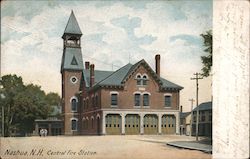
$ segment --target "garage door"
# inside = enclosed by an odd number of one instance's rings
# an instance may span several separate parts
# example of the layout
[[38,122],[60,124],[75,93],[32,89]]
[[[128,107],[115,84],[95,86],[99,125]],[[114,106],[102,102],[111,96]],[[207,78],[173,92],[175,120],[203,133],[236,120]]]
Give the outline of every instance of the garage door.
[[128,114],[130,115],[126,115],[125,122],[125,134],[132,135],[139,134],[140,132],[140,120],[139,115],[132,115]]
[[106,117],[106,133],[109,135],[120,135],[121,133],[121,119],[120,115],[116,114],[108,114]]
[[158,119],[157,115],[148,115],[150,114],[144,116],[144,134],[157,134],[158,132]]
[[175,134],[176,129],[175,116],[173,115],[163,115],[162,118],[162,126],[161,124],[162,130],[162,134]]

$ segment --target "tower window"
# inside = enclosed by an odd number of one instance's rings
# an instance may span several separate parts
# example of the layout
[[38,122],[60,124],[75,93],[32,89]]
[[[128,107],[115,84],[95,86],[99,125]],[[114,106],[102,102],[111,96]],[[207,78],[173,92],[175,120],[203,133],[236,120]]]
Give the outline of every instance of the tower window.
[[77,119],[72,119],[71,122],[71,130],[76,131],[77,131]]
[[73,112],[77,112],[77,104],[78,102],[76,98],[74,96],[71,100],[71,109]]
[[77,83],[78,80],[77,77],[73,76],[70,78],[71,83],[73,83],[73,84]]

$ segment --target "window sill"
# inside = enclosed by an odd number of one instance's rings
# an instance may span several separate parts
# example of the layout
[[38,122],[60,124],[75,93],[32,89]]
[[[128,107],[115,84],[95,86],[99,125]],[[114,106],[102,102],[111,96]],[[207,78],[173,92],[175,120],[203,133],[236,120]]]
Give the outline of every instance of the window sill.
[[166,109],[171,109],[173,107],[163,107]]
[[134,106],[134,108],[141,108],[141,106]]
[[118,108],[118,105],[112,105],[109,107],[114,108]]
[[143,106],[143,108],[150,108],[150,106]]
[[71,113],[77,113],[77,111],[71,111]]

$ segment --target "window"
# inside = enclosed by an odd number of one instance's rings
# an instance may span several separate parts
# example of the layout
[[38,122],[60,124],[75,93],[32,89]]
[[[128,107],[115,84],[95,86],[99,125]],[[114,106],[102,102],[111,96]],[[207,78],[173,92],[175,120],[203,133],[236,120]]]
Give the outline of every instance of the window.
[[209,121],[212,121],[212,111],[209,111]]
[[134,100],[135,106],[140,106],[140,94],[135,94],[134,96]]
[[141,85],[141,76],[139,75],[138,74],[136,78],[137,82],[137,85]]
[[111,105],[113,106],[117,106],[118,104],[118,94],[111,94]]
[[77,111],[77,100],[78,99],[74,98],[72,99],[71,100],[71,110],[75,112]]
[[77,119],[72,119],[71,122],[71,130],[76,131],[77,129]]
[[204,123],[205,119],[205,113],[206,112],[202,111],[201,121],[203,121]]
[[76,84],[78,80],[77,77],[73,76],[71,78],[70,76],[70,81],[72,84]]
[[171,96],[167,95],[165,97],[165,107],[171,107]]
[[139,86],[143,86],[147,85],[148,78],[147,75],[145,75],[141,76],[139,73],[136,77],[138,87]]
[[144,94],[143,97],[143,106],[149,106],[149,94]]
[[144,75],[142,79],[142,83],[143,85],[147,85],[147,80],[148,80],[146,75]]

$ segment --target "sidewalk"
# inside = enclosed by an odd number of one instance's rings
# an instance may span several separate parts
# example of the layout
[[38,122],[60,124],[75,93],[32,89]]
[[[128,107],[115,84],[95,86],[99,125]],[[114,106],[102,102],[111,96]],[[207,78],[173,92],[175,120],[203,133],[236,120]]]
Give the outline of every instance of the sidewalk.
[[167,145],[174,146],[180,148],[182,148],[189,149],[202,151],[208,153],[212,153],[212,146],[211,141],[203,140],[201,141],[178,141],[168,142]]

